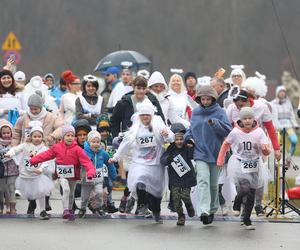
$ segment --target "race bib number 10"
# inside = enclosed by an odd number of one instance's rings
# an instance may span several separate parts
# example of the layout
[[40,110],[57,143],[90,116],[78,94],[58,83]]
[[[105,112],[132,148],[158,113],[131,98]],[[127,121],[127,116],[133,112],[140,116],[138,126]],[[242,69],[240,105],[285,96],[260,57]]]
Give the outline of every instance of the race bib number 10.
[[74,178],[75,176],[75,172],[74,165],[57,165],[56,168],[57,175],[61,178]]
[[180,177],[181,177],[187,173],[191,170],[187,163],[186,162],[181,155],[178,155],[173,158],[173,163],[172,161],[171,165],[178,175]]

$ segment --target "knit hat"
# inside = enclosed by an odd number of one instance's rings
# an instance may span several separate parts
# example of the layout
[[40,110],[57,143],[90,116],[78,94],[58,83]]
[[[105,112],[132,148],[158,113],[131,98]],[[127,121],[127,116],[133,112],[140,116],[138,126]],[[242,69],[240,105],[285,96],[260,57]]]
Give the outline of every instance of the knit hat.
[[87,138],[87,140],[89,143],[92,139],[97,138],[101,141],[101,134],[97,131],[94,130],[89,132]]
[[197,78],[195,73],[193,72],[187,72],[184,76],[184,82],[186,82],[189,77],[191,77],[195,79],[197,82]]
[[62,71],[61,77],[65,82],[66,84],[70,84],[74,82],[74,80],[78,78],[71,70],[67,70],[63,72]]
[[75,130],[73,126],[69,125],[64,125],[62,128],[62,139],[68,132],[72,132],[75,136]]
[[91,127],[89,123],[86,119],[78,119],[80,120],[75,120],[77,121],[73,124],[72,125],[74,126],[76,134],[81,130],[83,130],[87,132],[88,133],[91,131]]
[[12,130],[10,131],[13,131],[13,127],[12,124],[5,119],[0,119],[0,130],[4,127],[8,127]]
[[42,97],[42,93],[40,91],[36,91],[34,95],[33,93],[29,98],[27,104],[28,106],[32,106],[41,108],[42,110],[44,102]]
[[0,78],[6,75],[9,75],[13,80],[14,82],[14,77],[12,72],[10,70],[2,69],[4,70],[0,71]]
[[170,128],[173,133],[176,134],[183,134],[187,131],[186,130],[183,124],[179,123],[174,123],[170,126],[172,127]]
[[24,72],[22,71],[17,71],[14,75],[14,80],[17,81],[25,81],[26,80],[26,76]]
[[43,135],[43,128],[40,126],[33,126],[30,131],[30,136],[33,132],[37,131],[41,132]]
[[284,91],[286,92],[286,88],[282,85],[278,86],[277,85],[276,92],[276,98],[278,96],[279,92]]
[[205,86],[201,86],[197,88],[196,92],[196,96],[195,101],[199,103],[200,103],[200,97],[203,96],[208,96],[214,98],[214,100],[217,100],[218,96],[217,92],[216,91],[212,86],[208,85],[203,85]]
[[148,81],[148,88],[155,84],[158,84],[159,83],[164,85],[165,86],[165,90],[169,89],[168,88],[167,84],[164,77],[160,72],[156,71],[152,73]]
[[149,115],[153,116],[155,113],[155,108],[151,103],[147,102],[143,101],[145,102],[140,103],[139,102],[136,106],[138,114],[139,115]]
[[250,107],[243,107],[240,111],[240,119],[244,119],[248,117],[256,118],[255,117],[255,115],[253,109]]
[[100,133],[106,130],[109,131],[110,131],[110,125],[109,120],[107,115],[104,114],[102,115],[98,118],[96,122],[97,126],[97,131]]

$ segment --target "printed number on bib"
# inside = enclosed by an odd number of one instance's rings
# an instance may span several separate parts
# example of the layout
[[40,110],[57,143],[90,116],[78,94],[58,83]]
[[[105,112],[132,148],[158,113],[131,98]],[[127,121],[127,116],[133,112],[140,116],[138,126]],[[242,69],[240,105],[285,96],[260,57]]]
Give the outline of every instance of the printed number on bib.
[[29,161],[29,159],[24,159],[24,165],[27,171],[31,172],[35,169],[39,167],[39,164],[31,165]]
[[75,170],[73,165],[57,165],[56,168],[57,175],[61,178],[74,178],[75,176]]
[[154,135],[148,135],[144,136],[138,137],[138,142],[139,146],[143,148],[146,147],[152,147],[156,146],[156,144],[155,140]]
[[99,182],[103,181],[104,176],[105,177],[108,177],[108,170],[106,166],[99,169],[96,169],[96,173],[92,179],[90,180],[86,178],[87,183],[88,182],[92,182],[94,181]]
[[180,177],[181,177],[187,173],[191,170],[187,163],[186,162],[181,155],[178,155],[173,158],[173,163],[172,161],[171,165],[178,175]]
[[259,163],[259,159],[254,159],[256,160],[241,160],[241,164],[242,172],[245,173],[253,173],[258,171]]

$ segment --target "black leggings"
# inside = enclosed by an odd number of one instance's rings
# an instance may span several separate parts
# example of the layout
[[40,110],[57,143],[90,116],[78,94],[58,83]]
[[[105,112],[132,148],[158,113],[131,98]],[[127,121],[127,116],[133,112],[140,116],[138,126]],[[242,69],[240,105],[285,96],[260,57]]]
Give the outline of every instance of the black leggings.
[[161,206],[160,208],[162,198],[158,198],[147,192],[146,193],[146,188],[145,184],[141,183],[138,183],[137,186],[138,205],[139,206],[144,205],[148,205],[148,207],[152,212],[156,213],[161,211]]

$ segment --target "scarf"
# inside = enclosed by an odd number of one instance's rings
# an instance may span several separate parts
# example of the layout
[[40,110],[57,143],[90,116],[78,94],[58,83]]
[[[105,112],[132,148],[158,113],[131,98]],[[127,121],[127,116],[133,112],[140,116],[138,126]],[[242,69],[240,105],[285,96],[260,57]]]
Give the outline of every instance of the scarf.
[[44,107],[43,107],[40,113],[36,115],[35,115],[30,112],[30,110],[27,111],[28,117],[29,115],[30,120],[39,120],[39,121],[45,118],[48,112],[47,111]]

